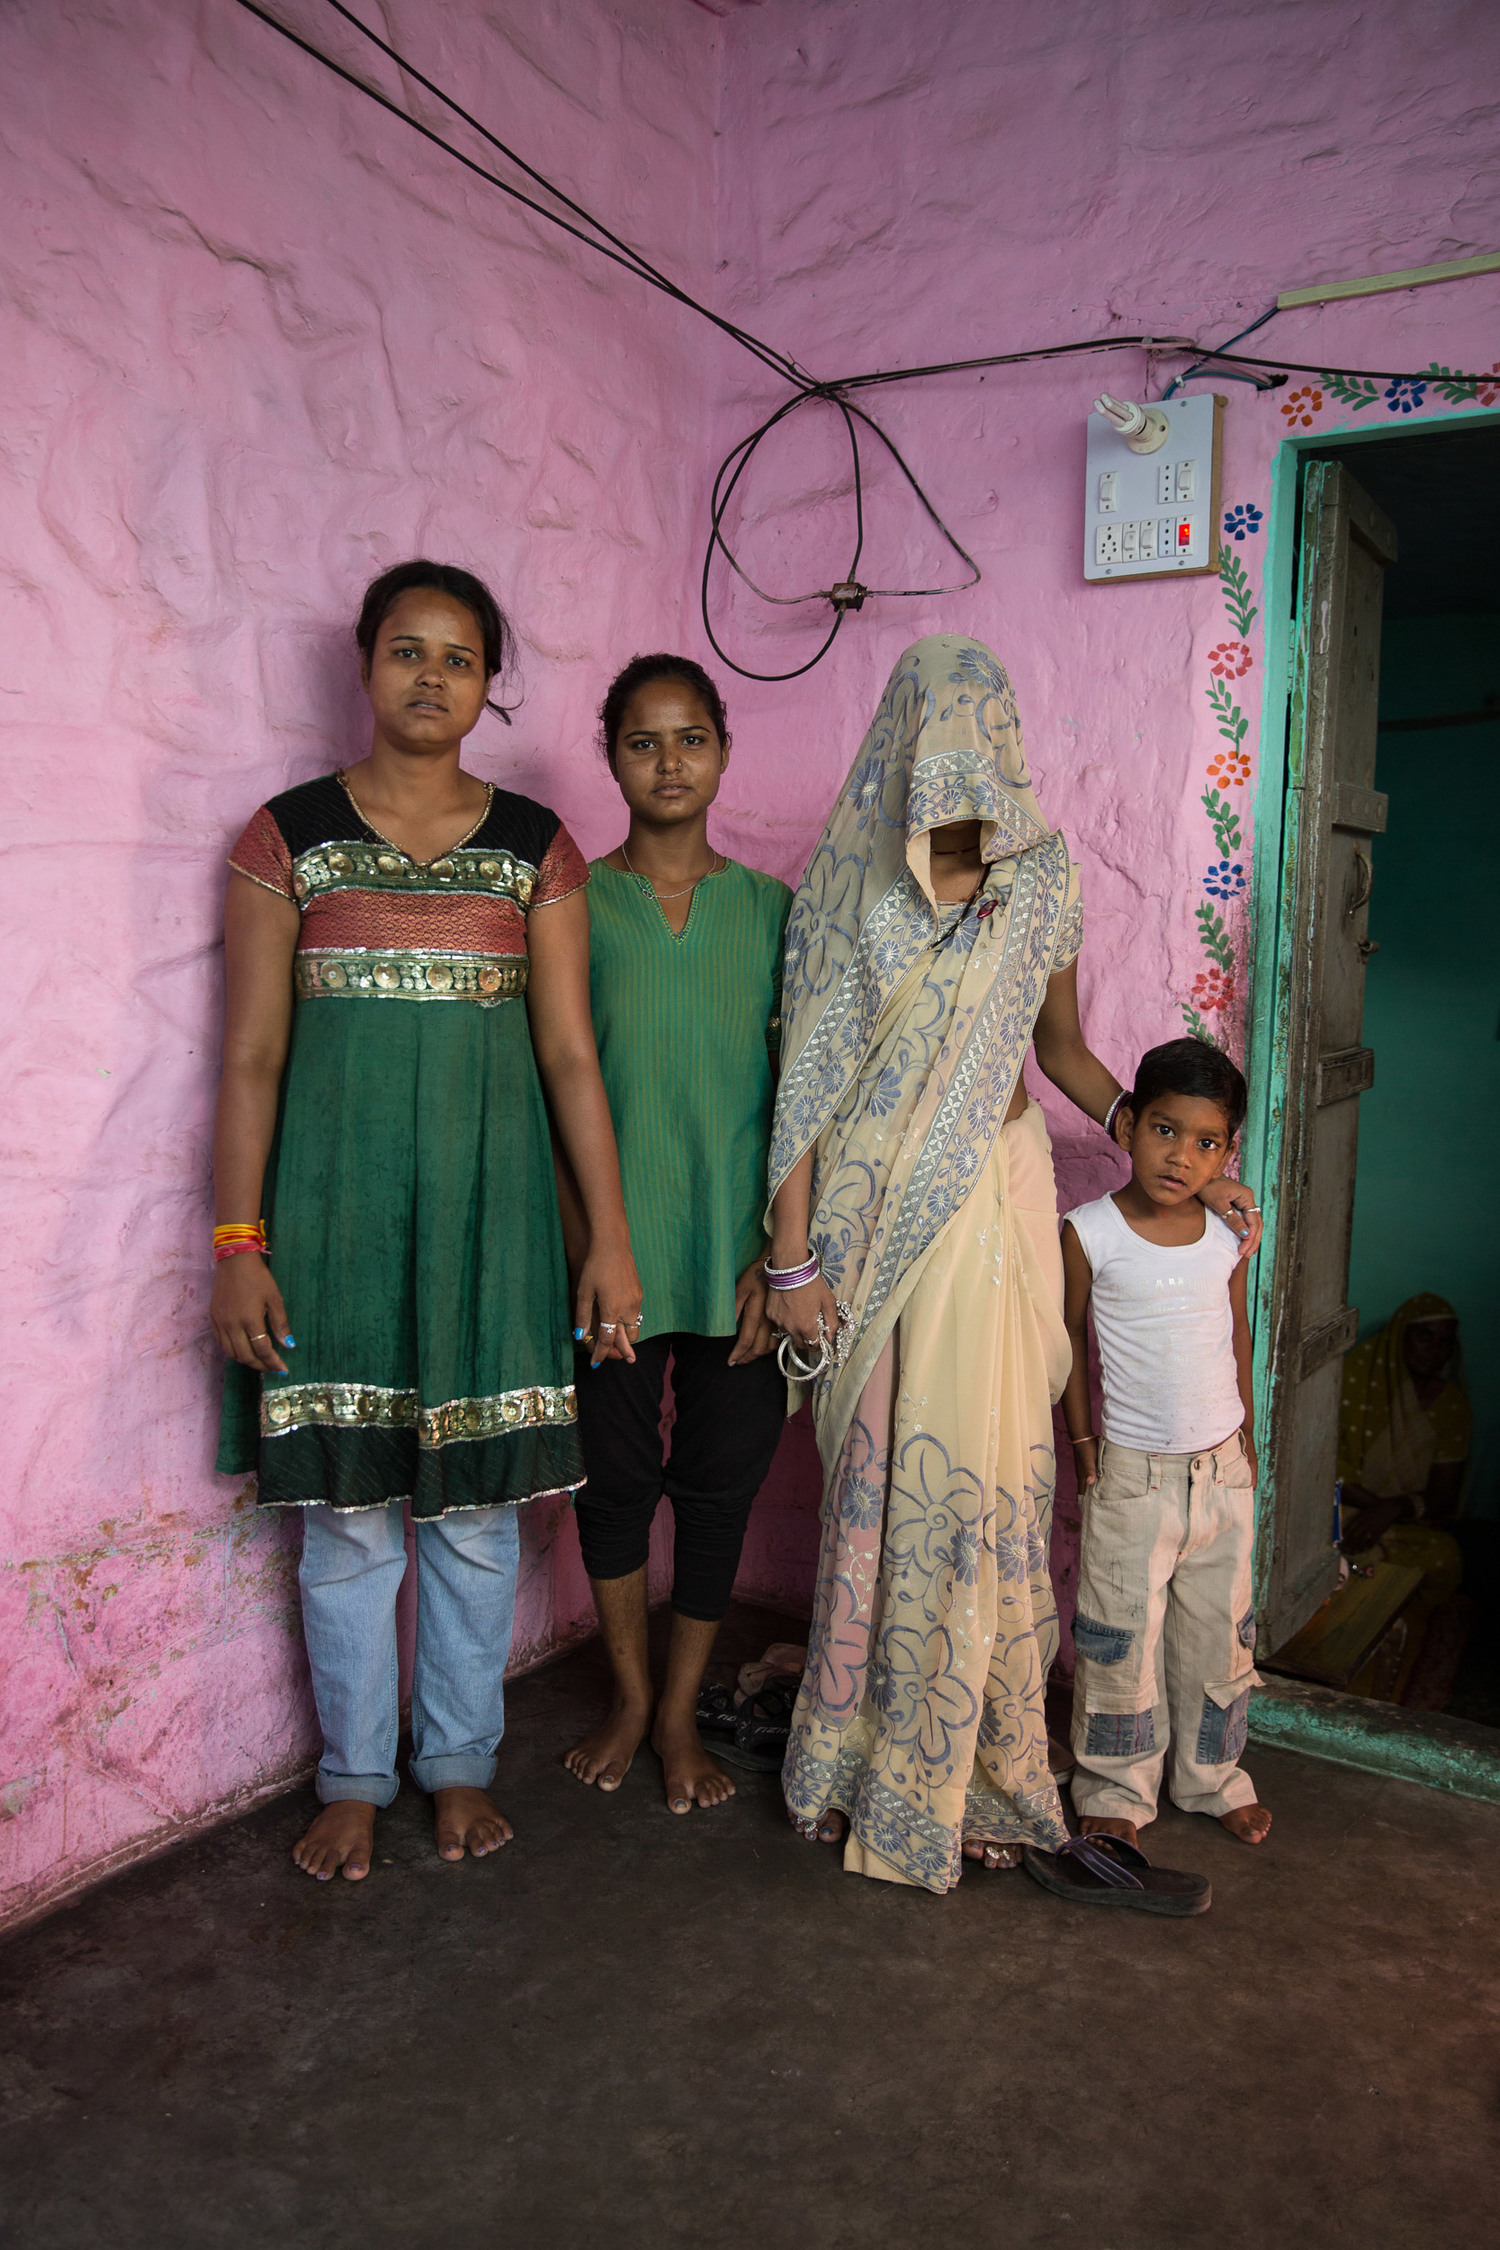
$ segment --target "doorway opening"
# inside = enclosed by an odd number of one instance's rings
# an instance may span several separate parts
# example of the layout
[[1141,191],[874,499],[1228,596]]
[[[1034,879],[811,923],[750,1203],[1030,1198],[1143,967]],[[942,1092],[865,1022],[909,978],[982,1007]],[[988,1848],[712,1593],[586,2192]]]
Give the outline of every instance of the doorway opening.
[[1489,931],[1488,812],[1500,765],[1500,417],[1484,416],[1389,436],[1366,433],[1287,446],[1282,492],[1293,626],[1280,806],[1261,801],[1257,1015],[1251,1059],[1265,1086],[1258,1154],[1270,1234],[1259,1288],[1257,1342],[1268,1478],[1261,1555],[1261,1668],[1380,1703],[1500,1728],[1500,1213],[1486,1183],[1490,1120],[1500,1115],[1500,954]]

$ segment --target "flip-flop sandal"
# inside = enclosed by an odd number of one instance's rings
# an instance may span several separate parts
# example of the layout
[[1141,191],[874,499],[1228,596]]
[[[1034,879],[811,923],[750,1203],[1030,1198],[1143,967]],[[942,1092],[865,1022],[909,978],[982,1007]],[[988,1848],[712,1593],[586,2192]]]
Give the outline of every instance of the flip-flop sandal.
[[745,1751],[760,1752],[776,1751],[778,1764],[784,1754],[790,1731],[797,1693],[800,1687],[800,1675],[786,1674],[772,1677],[740,1705],[735,1734],[736,1747]]
[[699,1731],[718,1736],[734,1737],[739,1720],[739,1710],[735,1703],[733,1686],[722,1684],[700,1686],[695,1716]]
[[1055,1855],[1028,1845],[1023,1847],[1023,1864],[1033,1879],[1051,1894],[1079,1903],[1171,1917],[1194,1916],[1210,1909],[1212,1894],[1208,1879],[1188,1871],[1153,1867],[1141,1849],[1107,1832],[1072,1837]]
[[738,1706],[737,1720],[732,1741],[715,1740],[714,1755],[741,1770],[764,1773],[779,1772],[783,1764],[800,1675],[783,1675],[765,1683],[759,1691]]

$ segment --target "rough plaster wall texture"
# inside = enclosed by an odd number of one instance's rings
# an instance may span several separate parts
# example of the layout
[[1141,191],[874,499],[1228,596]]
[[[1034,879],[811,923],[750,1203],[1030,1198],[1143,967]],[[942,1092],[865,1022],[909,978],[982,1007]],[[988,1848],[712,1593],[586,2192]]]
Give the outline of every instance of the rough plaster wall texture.
[[[11,1000],[4,1284],[13,1340],[0,1391],[6,1446],[0,1624],[7,1676],[0,1792],[0,1915],[302,1767],[313,1743],[295,1606],[296,1525],[266,1520],[211,1467],[218,1366],[205,1330],[208,1137],[218,1035],[218,926],[226,845],[258,801],[364,747],[348,627],[362,583],[383,564],[424,548],[480,568],[510,605],[522,635],[525,702],[510,732],[488,720],[472,746],[479,771],[555,802],[591,851],[615,838],[610,792],[592,755],[591,714],[612,665],[680,630],[701,371],[699,326],[525,216],[226,1],[23,5],[6,10],[4,166],[8,222],[0,254],[7,390],[3,452],[7,962]],[[708,278],[716,24],[645,0],[432,9],[407,0],[381,18],[468,101],[693,286]],[[583,1625],[589,1605],[572,1530],[554,1510],[532,1519],[515,1651],[522,1662]]]
[[[1482,5],[1290,0],[1273,5],[1133,0],[1047,11],[974,0],[918,9],[898,0],[773,0],[729,17],[720,119],[720,307],[824,377],[1122,332],[1227,339],[1292,286],[1471,255],[1500,242],[1491,94],[1500,62],[1500,17]],[[1150,370],[1137,355],[954,376],[862,393],[985,574],[978,588],[946,599],[869,601],[813,674],[778,688],[729,679],[741,753],[766,779],[739,846],[794,882],[901,647],[934,629],[969,629],[996,646],[1014,676],[1038,793],[1081,861],[1089,929],[1079,979],[1089,1040],[1122,1077],[1145,1046],[1183,1031],[1185,1006],[1241,1047],[1253,775],[1264,651],[1262,568],[1273,456],[1290,430],[1401,424],[1457,409],[1438,390],[1349,401],[1302,377],[1268,395],[1225,381],[1224,512],[1248,504],[1225,543],[1246,576],[1237,615],[1216,580],[1086,586],[1081,559],[1085,416],[1098,389],[1145,397]],[[812,404],[771,437],[745,477],[731,522],[752,576],[778,594],[828,586],[848,569],[852,508],[847,446],[832,408]],[[1500,357],[1500,280],[1485,278],[1278,316],[1264,339],[1292,359],[1388,369],[1491,368]],[[942,587],[965,576],[875,443],[866,445],[866,584]],[[721,641],[748,666],[784,671],[813,653],[827,608],[766,610],[720,567],[714,579]],[[1122,1170],[1099,1136],[1030,1071],[1053,1130],[1062,1208],[1113,1186]],[[721,345],[712,466],[781,400],[744,353]],[[1206,881],[1223,854],[1201,801],[1226,740],[1210,689],[1246,721],[1236,773],[1217,793],[1236,822],[1218,897]],[[1200,909],[1221,920],[1220,960],[1206,946]]]

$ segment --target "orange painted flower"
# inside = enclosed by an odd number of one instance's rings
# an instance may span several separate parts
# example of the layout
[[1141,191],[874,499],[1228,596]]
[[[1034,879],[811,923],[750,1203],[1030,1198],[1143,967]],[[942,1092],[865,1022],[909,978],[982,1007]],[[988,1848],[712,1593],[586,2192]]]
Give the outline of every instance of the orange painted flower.
[[1322,390],[1312,385],[1306,385],[1291,393],[1282,404],[1281,410],[1291,428],[1311,428],[1315,414],[1321,410],[1324,402]]
[[1217,645],[1209,653],[1210,670],[1216,678],[1240,678],[1251,668],[1252,654],[1247,644],[1238,640],[1231,640]]
[[1207,770],[1207,780],[1222,788],[1241,785],[1250,779],[1251,763],[1248,753],[1238,748],[1226,748],[1216,753]]
[[1226,1011],[1232,1007],[1234,1000],[1234,979],[1217,966],[1211,964],[1196,978],[1192,993],[1193,1004],[1201,1011],[1207,1013]]

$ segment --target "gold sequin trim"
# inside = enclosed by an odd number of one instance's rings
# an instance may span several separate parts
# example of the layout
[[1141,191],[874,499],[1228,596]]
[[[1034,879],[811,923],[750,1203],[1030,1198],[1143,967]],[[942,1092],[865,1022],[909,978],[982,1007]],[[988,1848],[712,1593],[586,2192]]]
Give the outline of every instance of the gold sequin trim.
[[456,849],[424,866],[395,849],[351,843],[320,846],[299,856],[292,864],[292,890],[300,904],[310,897],[349,888],[418,894],[464,894],[508,897],[526,909],[539,876],[536,867],[505,850]]
[[380,997],[422,1000],[467,1000],[485,1007],[520,997],[526,991],[529,963],[525,956],[464,955],[430,950],[341,949],[302,949],[294,957],[294,986],[298,999],[325,997]]
[[454,1399],[432,1408],[420,1409],[416,1391],[355,1384],[311,1384],[263,1387],[260,1422],[262,1436],[270,1438],[308,1427],[416,1429],[420,1448],[433,1451],[453,1443],[488,1438],[539,1425],[576,1422],[576,1396],[572,1386],[534,1386],[488,1396]]

